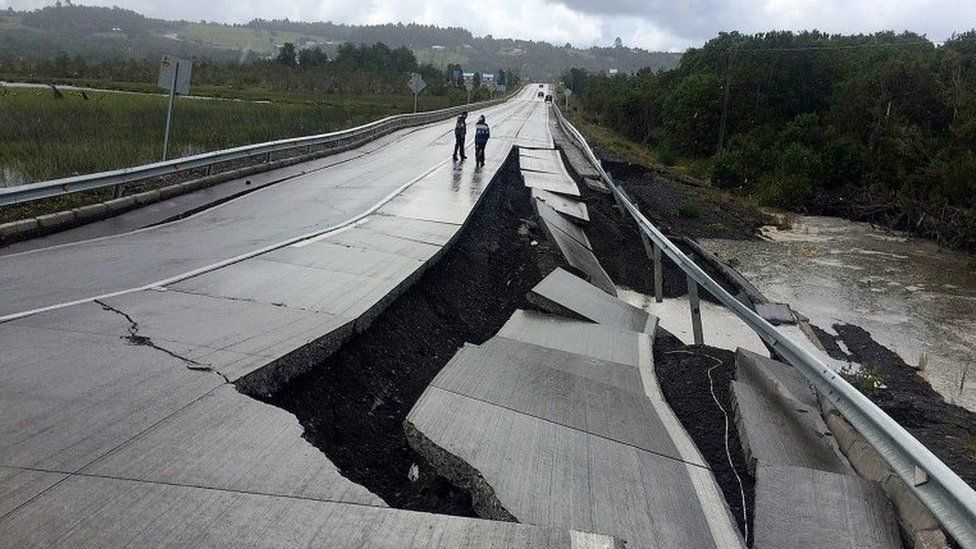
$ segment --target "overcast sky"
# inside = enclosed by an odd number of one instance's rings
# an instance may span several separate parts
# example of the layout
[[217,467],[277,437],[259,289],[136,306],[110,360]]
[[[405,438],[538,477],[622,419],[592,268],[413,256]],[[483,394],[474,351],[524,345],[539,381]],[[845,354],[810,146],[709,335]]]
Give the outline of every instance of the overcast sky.
[[[911,30],[925,34],[932,40],[941,40],[976,26],[976,0],[278,0],[274,2],[258,0],[79,0],[75,3],[125,7],[153,17],[242,23],[254,18],[287,18],[295,20],[357,23],[414,22],[467,28],[477,35],[543,40],[558,44],[570,42],[577,46],[608,45],[619,35],[625,45],[657,50],[680,51],[700,44],[721,31],[737,30],[749,33],[785,29],[791,30],[812,29],[841,33],[855,33],[882,30]],[[54,0],[0,0],[0,8],[33,8],[51,4]]]

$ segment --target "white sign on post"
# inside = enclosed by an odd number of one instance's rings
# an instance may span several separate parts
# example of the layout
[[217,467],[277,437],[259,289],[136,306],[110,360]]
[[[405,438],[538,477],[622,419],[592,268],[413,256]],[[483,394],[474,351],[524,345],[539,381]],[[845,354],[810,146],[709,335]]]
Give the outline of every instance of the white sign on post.
[[573,92],[570,88],[566,87],[564,90],[564,94],[566,99],[566,108],[568,108],[569,100],[569,99]]
[[158,86],[169,91],[173,91],[177,94],[182,95],[188,95],[190,85],[192,66],[192,61],[168,55],[163,55],[160,65],[158,81]]
[[187,60],[167,55],[163,55],[160,65],[158,85],[170,91],[165,129],[162,161],[167,160],[171,122],[171,118],[175,95],[188,95],[191,76],[192,62]]
[[420,93],[426,86],[426,84],[422,77],[419,73],[412,73],[411,79],[408,84],[411,90],[416,94]]
[[408,83],[408,85],[413,92],[415,100],[414,103],[414,112],[416,113],[418,109],[418,96],[421,91],[426,87],[426,83],[424,81],[422,77],[419,73],[412,73],[411,77]]
[[468,93],[468,103],[470,103],[471,99],[471,93],[473,89],[474,85],[473,80],[465,79],[464,84],[464,86]]
[[493,97],[493,93],[496,89],[496,84],[492,81],[488,81],[485,85],[489,91],[490,95],[490,97]]

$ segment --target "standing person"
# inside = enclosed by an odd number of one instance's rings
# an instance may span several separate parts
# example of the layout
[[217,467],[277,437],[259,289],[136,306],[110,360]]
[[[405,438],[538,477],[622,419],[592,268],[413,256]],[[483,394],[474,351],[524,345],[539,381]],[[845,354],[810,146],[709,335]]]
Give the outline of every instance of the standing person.
[[475,141],[476,165],[484,166],[485,162],[485,151],[486,145],[490,137],[490,129],[487,123],[486,123],[484,115],[481,115],[476,124]]
[[454,161],[457,161],[459,156],[461,160],[467,159],[464,151],[465,147],[466,129],[466,122],[467,112],[462,112],[457,119],[455,127],[455,147],[452,157]]

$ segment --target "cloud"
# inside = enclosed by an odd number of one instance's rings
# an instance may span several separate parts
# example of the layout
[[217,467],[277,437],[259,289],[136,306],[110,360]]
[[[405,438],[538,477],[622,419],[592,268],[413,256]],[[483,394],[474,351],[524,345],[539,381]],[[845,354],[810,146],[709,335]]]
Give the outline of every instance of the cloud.
[[[125,7],[153,17],[243,23],[255,17],[365,24],[396,22],[413,22],[464,27],[476,34],[549,41],[558,45],[568,42],[578,46],[609,45],[619,35],[626,45],[658,50],[678,51],[700,44],[721,31],[737,30],[748,33],[776,30],[816,29],[836,33],[858,33],[885,30],[911,30],[922,33],[935,40],[945,39],[956,31],[964,31],[976,23],[976,2],[971,0],[527,0],[458,1],[438,0],[281,0],[272,3],[256,0],[213,0],[206,2],[190,0],[76,0],[85,4]],[[0,0],[0,8],[30,9],[49,4],[54,0]]]

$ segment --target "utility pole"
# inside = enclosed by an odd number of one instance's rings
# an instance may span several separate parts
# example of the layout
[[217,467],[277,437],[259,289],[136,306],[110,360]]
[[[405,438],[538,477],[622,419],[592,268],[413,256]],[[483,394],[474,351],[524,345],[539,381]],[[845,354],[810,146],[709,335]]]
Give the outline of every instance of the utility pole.
[[732,49],[730,48],[726,53],[723,97],[722,102],[720,120],[720,124],[717,147],[717,153],[721,153],[724,148],[724,144],[727,122],[728,106],[730,91],[731,68],[732,62]]

